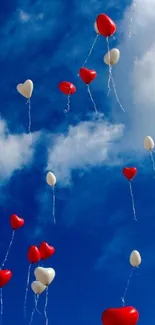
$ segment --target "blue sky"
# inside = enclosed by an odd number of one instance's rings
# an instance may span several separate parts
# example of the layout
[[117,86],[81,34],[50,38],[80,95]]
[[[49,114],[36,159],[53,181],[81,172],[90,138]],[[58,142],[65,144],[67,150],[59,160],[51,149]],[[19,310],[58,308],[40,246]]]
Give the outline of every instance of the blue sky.
[[[108,307],[119,307],[130,271],[129,256],[132,250],[137,249],[142,257],[142,264],[134,275],[127,295],[126,304],[135,306],[140,314],[139,324],[154,323],[155,272],[154,241],[155,224],[154,219],[154,202],[155,178],[149,155],[143,148],[144,137],[148,135],[155,138],[154,124],[155,114],[154,84],[155,80],[154,55],[155,49],[154,32],[154,19],[155,5],[154,0],[136,0],[136,10],[133,20],[133,37],[129,39],[128,32],[133,3],[116,0],[103,1],[95,0],[71,1],[17,1],[9,0],[1,6],[0,53],[1,80],[0,99],[0,171],[1,183],[0,188],[1,238],[0,242],[1,260],[3,260],[11,235],[9,220],[10,214],[15,213],[25,219],[25,227],[17,231],[6,267],[12,270],[13,278],[3,291],[4,305],[3,324],[28,324],[29,319],[23,320],[23,305],[28,265],[27,252],[29,245],[38,244],[42,241],[47,241],[56,248],[56,253],[52,258],[45,262],[45,266],[52,266],[56,271],[56,277],[49,290],[49,304],[48,308],[49,324],[59,324],[63,322],[69,324],[100,324],[101,313]],[[91,90],[100,114],[96,117],[85,86],[77,75],[96,36],[93,27],[96,16],[102,12],[108,14],[117,24],[116,39],[110,39],[110,48],[115,47],[119,48],[121,54],[119,63],[112,69],[118,94],[126,113],[122,113],[113,93],[107,98],[108,69],[103,62],[103,57],[107,50],[106,40],[100,36],[86,67],[97,71],[97,77],[91,85]],[[34,83],[34,90],[31,103],[32,129],[33,145],[28,131],[28,108],[23,97],[16,92],[16,85],[30,78]],[[133,182],[133,189],[138,221],[134,222],[128,184],[122,174],[122,168],[129,165],[137,167],[138,172]],[[65,80],[74,83],[78,90],[71,98],[71,110],[68,115],[64,114],[67,98],[58,90],[58,83]],[[56,194],[56,225],[53,224],[52,211],[52,192],[45,180],[47,170],[51,170],[57,177]],[[33,295],[30,288],[27,310],[30,317],[33,306]],[[45,324],[45,318],[35,315],[34,324]],[[39,306],[43,311],[45,297],[43,293]],[[35,280],[32,273],[31,281]]]

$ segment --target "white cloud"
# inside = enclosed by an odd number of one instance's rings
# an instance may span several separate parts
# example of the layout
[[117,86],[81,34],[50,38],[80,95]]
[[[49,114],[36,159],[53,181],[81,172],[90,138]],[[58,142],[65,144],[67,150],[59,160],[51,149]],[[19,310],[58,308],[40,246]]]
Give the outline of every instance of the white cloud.
[[134,96],[136,100],[136,102],[140,104],[141,105],[145,105],[149,106],[147,108],[149,112],[151,107],[155,104],[155,97],[153,96],[154,92],[155,72],[154,60],[155,50],[155,42],[152,47],[146,52],[144,54],[141,59],[135,62],[134,69],[134,75],[133,73],[134,81]]
[[38,20],[42,20],[44,18],[44,14],[43,13],[35,14],[33,15],[26,12],[22,10],[19,10],[19,18],[21,22],[25,23],[31,20],[33,20],[37,21]]
[[[118,154],[114,149],[114,143],[122,136],[124,127],[120,124],[113,125],[107,123],[100,119],[101,120],[96,121],[92,121],[82,122],[75,126],[70,126],[67,135],[61,134],[56,136],[53,147],[49,151],[48,169],[53,170],[56,175],[57,179],[61,182],[66,183],[70,182],[71,175],[72,169],[85,169],[106,163],[109,164],[118,164]],[[109,160],[111,155],[114,157],[110,160]]]
[[30,20],[31,19],[31,15],[30,15],[22,10],[19,10],[19,17],[21,21],[22,22],[26,22]]
[[[124,18],[118,29],[118,33],[123,31],[123,40],[119,46],[121,53],[121,58],[119,63],[115,70],[115,76],[116,84],[119,85],[119,92],[121,97],[121,101],[127,109],[127,118],[130,125],[130,134],[128,138],[129,142],[133,142],[134,146],[141,148],[143,147],[143,140],[146,135],[150,135],[155,137],[155,130],[154,126],[155,116],[155,112],[154,108],[155,104],[154,88],[155,80],[155,70],[154,63],[155,49],[154,26],[154,22],[155,2],[152,0],[137,0],[133,2],[131,7],[125,12]],[[136,2],[135,12],[133,17],[132,28],[133,34],[131,38],[129,38],[129,28],[133,7],[135,2]]]
[[[0,120],[0,178],[2,179],[6,179],[10,177],[14,171],[23,167],[31,162],[33,155],[32,137],[28,134],[12,135],[8,132],[7,126],[4,120]],[[33,134],[33,144],[36,139],[37,139],[38,135],[39,134]]]

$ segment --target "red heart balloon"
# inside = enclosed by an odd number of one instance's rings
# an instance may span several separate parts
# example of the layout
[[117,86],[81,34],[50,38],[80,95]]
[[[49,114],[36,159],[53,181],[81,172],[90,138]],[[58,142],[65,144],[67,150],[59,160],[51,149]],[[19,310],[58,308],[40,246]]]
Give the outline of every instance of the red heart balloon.
[[131,306],[127,307],[115,308],[110,308],[106,310],[102,313],[102,323],[105,325],[136,325],[139,319],[139,314],[137,310],[133,307]]
[[10,219],[10,223],[13,229],[13,230],[17,230],[18,229],[24,225],[24,219],[18,217],[18,216],[14,214],[12,215],[11,215]]
[[90,70],[86,68],[81,68],[79,72],[79,74],[84,83],[89,84],[96,78],[97,74],[95,70]]
[[112,21],[110,17],[109,17],[105,14],[100,14],[96,19],[97,31],[98,29],[99,34],[100,34],[105,37],[108,37],[113,35],[116,31],[116,24]]
[[41,259],[46,259],[53,255],[55,251],[55,248],[49,245],[47,244],[49,243],[44,242],[43,241],[40,245],[39,249],[41,257]]
[[34,263],[35,263],[39,262],[41,258],[39,250],[37,247],[38,246],[30,246],[28,250],[28,258],[31,264]]
[[123,169],[123,173],[124,175],[129,181],[133,179],[137,172],[137,169],[134,167],[126,168],[128,167],[124,168]]
[[12,276],[12,272],[9,270],[0,270],[0,288],[1,288],[7,284],[10,280]]
[[76,88],[73,84],[69,82],[63,81],[64,82],[60,82],[58,86],[60,91],[66,95],[70,95],[75,93],[76,92]]

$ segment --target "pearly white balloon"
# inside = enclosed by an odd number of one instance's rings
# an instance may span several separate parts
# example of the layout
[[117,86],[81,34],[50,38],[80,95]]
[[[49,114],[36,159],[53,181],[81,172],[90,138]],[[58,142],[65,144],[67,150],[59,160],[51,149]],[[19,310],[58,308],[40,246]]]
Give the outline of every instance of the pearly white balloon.
[[152,150],[154,147],[154,141],[150,136],[146,136],[144,140],[144,148],[147,150]]
[[134,267],[138,267],[141,263],[141,258],[140,253],[136,250],[134,250],[130,255],[130,264]]
[[43,285],[47,286],[48,285],[54,280],[55,276],[55,270],[52,268],[48,268],[38,267],[34,270],[34,274],[35,276],[37,281],[40,281]]
[[98,28],[97,27],[97,23],[95,21],[94,26],[94,28],[97,34],[99,34]]
[[17,91],[23,96],[28,99],[30,99],[32,95],[33,89],[33,83],[32,81],[28,79],[29,80],[27,80],[23,83],[17,85]]
[[36,294],[40,294],[45,291],[46,287],[47,286],[38,281],[33,281],[31,284],[31,288],[34,292]]
[[48,185],[53,186],[56,184],[56,179],[55,175],[51,172],[48,172],[46,176],[46,181]]
[[119,60],[120,56],[120,51],[118,49],[114,48],[112,49],[105,54],[104,59],[104,63],[108,65],[112,65],[116,64]]

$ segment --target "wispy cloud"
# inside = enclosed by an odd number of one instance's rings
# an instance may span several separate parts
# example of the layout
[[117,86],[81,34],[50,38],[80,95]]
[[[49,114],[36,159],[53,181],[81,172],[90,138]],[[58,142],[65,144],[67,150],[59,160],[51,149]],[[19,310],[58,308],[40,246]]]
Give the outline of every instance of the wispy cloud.
[[[120,268],[125,267],[125,263],[123,263],[128,261],[127,257],[130,253],[129,246],[129,241],[126,241],[125,238],[127,238],[128,232],[127,227],[121,227],[121,229],[117,230],[117,233],[115,233],[112,239],[108,241],[107,245],[106,243],[105,243],[102,249],[102,253],[100,257],[97,260],[95,267],[96,270],[101,269],[104,267],[105,270],[109,272],[109,264],[117,259],[117,266],[119,262],[119,267],[116,269],[118,270],[117,275],[121,272]],[[127,254],[126,259],[124,262],[124,251],[128,252],[128,255]],[[131,241],[134,238],[130,238],[130,243]],[[113,270],[111,270],[111,274],[113,274]],[[116,273],[113,275],[116,276]],[[106,267],[107,265],[107,269]]]
[[[32,145],[32,136],[28,134],[26,134],[14,135],[9,133],[6,123],[4,120],[0,120],[0,153],[1,151],[0,158],[0,175],[1,179],[7,179],[11,176],[14,171],[20,169],[29,164],[32,160],[34,147]],[[40,133],[35,133],[37,134],[33,134],[33,143],[35,143],[35,141],[38,137]]]
[[30,15],[22,10],[19,10],[19,18],[21,22],[26,22],[30,20],[31,19],[31,15]]
[[[154,126],[155,114],[154,108],[155,102],[154,95],[155,71],[154,64],[155,42],[153,33],[154,25],[154,16],[155,4],[153,0],[143,1],[138,0],[133,2],[131,6],[126,11],[120,27],[120,35],[123,31],[123,39],[119,46],[121,53],[120,61],[115,70],[115,77],[119,90],[122,101],[124,102],[127,109],[127,116],[130,127],[130,134],[128,140],[132,142],[135,147],[143,148],[143,140],[146,135],[155,136]],[[132,15],[134,3],[136,3],[131,29],[133,37],[129,38],[129,32],[130,20]]]
[[[53,170],[59,182],[66,183],[70,183],[72,170],[77,169],[85,169],[100,165],[104,163],[109,164],[117,164],[119,160],[114,148],[114,144],[122,137],[124,128],[121,124],[112,125],[105,122],[102,119],[98,121],[92,121],[80,122],[78,125],[69,127],[67,134],[61,134],[55,137],[53,148],[49,149],[48,167],[47,165],[48,170]],[[112,154],[114,158],[110,161],[109,159]]]
[[[57,22],[58,16],[63,10],[63,8],[60,1],[47,4],[39,0],[34,3],[25,3],[22,8],[20,7],[13,11],[9,19],[4,22],[1,32],[1,41],[3,44],[3,52],[1,51],[0,55],[0,59],[5,57],[9,54],[11,50],[13,60],[14,56],[21,55],[29,45],[31,41],[35,39],[39,45],[43,40],[51,38],[51,41],[55,29],[57,29]],[[34,49],[31,48],[30,54],[27,50],[27,57],[32,54],[32,50],[34,53]]]
[[19,18],[21,22],[25,23],[31,20],[35,21],[40,20],[42,20],[44,18],[44,14],[42,13],[41,13],[34,15],[28,13],[23,10],[19,10]]

